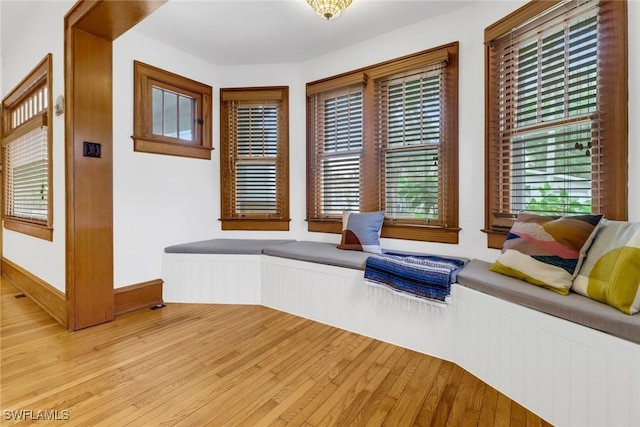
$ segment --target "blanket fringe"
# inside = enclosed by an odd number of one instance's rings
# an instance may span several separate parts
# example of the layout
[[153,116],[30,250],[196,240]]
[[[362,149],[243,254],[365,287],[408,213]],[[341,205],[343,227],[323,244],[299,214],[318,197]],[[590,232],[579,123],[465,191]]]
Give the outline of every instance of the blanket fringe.
[[368,298],[380,301],[391,296],[391,303],[404,310],[420,312],[433,311],[444,314],[450,301],[450,297],[446,298],[445,302],[417,297],[413,295],[397,291],[385,285],[370,280],[364,279],[366,287],[366,294]]

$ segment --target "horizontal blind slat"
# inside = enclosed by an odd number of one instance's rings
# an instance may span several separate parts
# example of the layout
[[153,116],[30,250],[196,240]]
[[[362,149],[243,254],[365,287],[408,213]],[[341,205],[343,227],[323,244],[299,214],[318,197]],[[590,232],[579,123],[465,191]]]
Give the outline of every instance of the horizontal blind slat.
[[49,184],[48,180],[49,172],[47,130],[46,126],[40,126],[16,138],[12,138],[6,145],[4,149],[5,163],[5,216],[44,223],[48,220]]
[[313,153],[314,173],[312,204],[310,215],[311,219],[318,219],[330,216],[338,217],[344,210],[360,210],[360,167],[363,144],[363,89],[360,81],[345,87],[337,88],[331,84],[331,90],[313,93],[315,140]]
[[405,220],[442,221],[445,216],[443,198],[445,186],[439,166],[439,159],[442,154],[441,135],[443,84],[445,62],[430,67],[414,70],[410,73],[388,77],[377,82],[376,92],[379,111],[377,127],[377,138],[380,149],[379,163],[382,175],[384,192],[380,194],[380,205],[385,207],[386,215],[391,218]]
[[[282,203],[278,191],[279,180],[278,176],[279,150],[279,125],[280,103],[276,100],[281,93],[278,89],[270,92],[229,92],[224,96],[231,107],[230,114],[229,138],[233,145],[230,155],[229,163],[233,184],[226,187],[228,192],[227,197],[229,205],[227,215],[231,217],[241,217],[255,215],[265,215],[271,218],[282,218]],[[255,101],[259,93],[262,101]]]
[[489,127],[494,136],[493,149],[498,161],[494,175],[498,187],[490,204],[499,212],[511,213],[524,209],[548,213],[581,213],[598,209],[597,198],[590,189],[602,179],[599,167],[600,120],[597,115],[597,68],[598,64],[596,2],[572,2],[544,17],[537,18],[509,34],[490,43],[490,59],[493,79],[489,86],[496,88],[491,95],[499,113]]

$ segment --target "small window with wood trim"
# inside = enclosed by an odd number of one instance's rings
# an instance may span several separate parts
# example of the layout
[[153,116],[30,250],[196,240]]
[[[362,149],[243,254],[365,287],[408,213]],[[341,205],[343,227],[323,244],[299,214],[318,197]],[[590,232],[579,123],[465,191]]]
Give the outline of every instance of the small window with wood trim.
[[307,84],[307,177],[307,218],[309,231],[340,233],[343,211],[385,211],[385,220],[382,230],[382,237],[450,243],[458,242],[458,201],[457,166],[458,132],[457,128],[458,46],[458,42]]
[[567,1],[531,2],[486,29],[485,36],[487,55],[487,128],[486,143],[488,180],[486,184],[487,206],[485,221],[489,247],[500,248],[519,211],[529,211],[552,215],[601,213],[612,219],[625,220],[627,215],[627,84],[626,1]]
[[288,166],[289,162],[288,121],[288,87],[263,87],[259,88],[239,88],[221,89],[221,158],[222,230],[289,230],[289,177]]
[[50,119],[52,115],[51,86],[52,55],[48,54],[4,99],[2,103],[2,157],[4,181],[4,227],[8,229],[51,241],[53,237],[52,195],[51,188],[51,152],[52,130]]
[[209,86],[134,60],[134,151],[207,159],[211,159],[212,142],[211,138],[212,126],[212,88]]

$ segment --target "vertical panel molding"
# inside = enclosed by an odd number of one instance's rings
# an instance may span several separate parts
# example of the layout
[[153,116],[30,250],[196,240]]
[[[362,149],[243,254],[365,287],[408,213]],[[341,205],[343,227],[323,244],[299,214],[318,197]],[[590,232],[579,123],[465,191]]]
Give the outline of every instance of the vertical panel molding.
[[[65,97],[67,104],[67,111],[65,115],[66,177],[66,291],[68,297],[67,322],[68,329],[76,330],[112,320],[114,315],[113,262],[113,229],[112,78],[112,41],[142,20],[167,0],[114,1],[91,1],[79,0],[65,16]],[[83,156],[84,141],[101,144],[102,157],[98,159]]]

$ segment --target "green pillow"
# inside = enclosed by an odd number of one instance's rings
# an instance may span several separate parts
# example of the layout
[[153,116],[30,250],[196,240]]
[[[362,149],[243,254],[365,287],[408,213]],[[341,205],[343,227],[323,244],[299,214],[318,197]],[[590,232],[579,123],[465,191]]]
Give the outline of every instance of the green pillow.
[[588,252],[581,269],[573,282],[572,290],[593,299],[607,304],[627,314],[634,314],[640,311],[640,223],[636,223],[604,220]]

